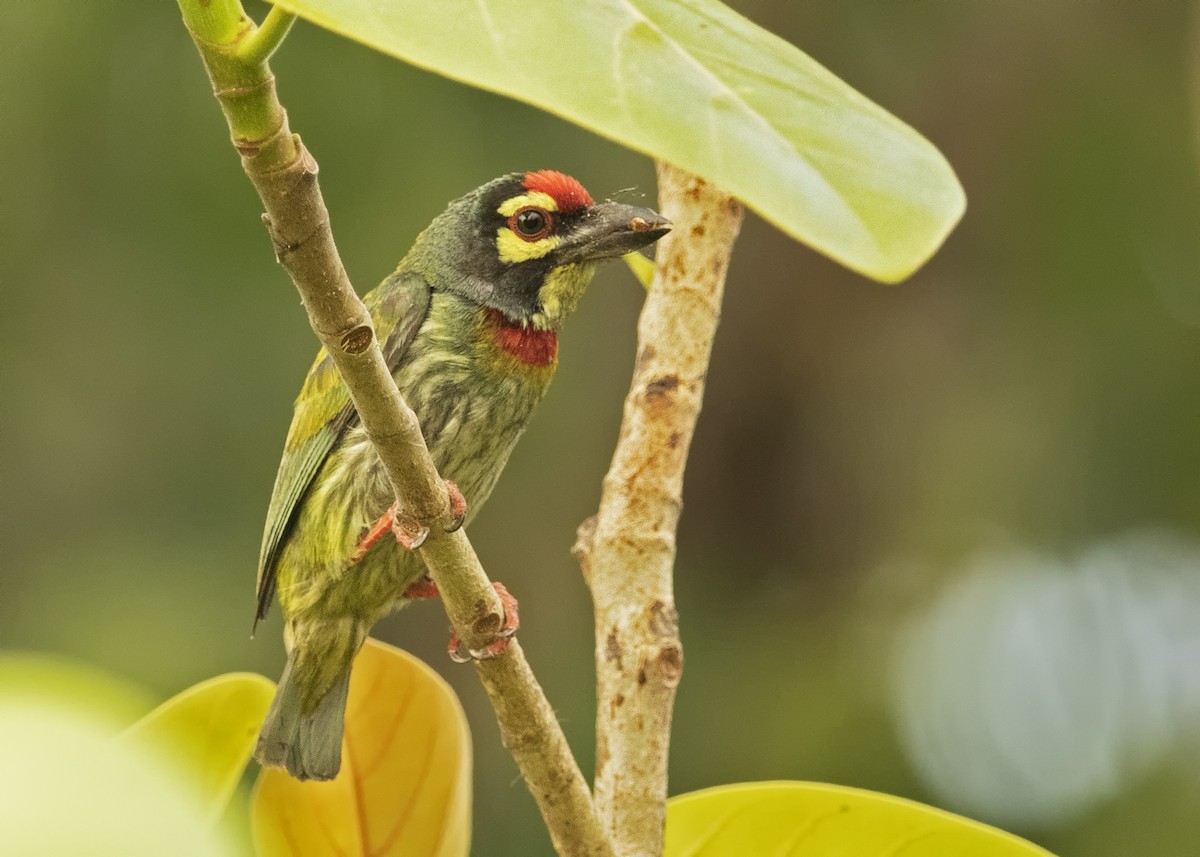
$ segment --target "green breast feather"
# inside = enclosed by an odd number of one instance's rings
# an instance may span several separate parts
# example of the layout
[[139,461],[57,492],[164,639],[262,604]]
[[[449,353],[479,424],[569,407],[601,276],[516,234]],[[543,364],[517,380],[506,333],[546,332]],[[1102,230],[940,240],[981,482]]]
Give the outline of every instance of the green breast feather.
[[[260,556],[257,580],[257,609],[255,623],[265,617],[274,593],[277,562],[280,550],[291,529],[300,503],[313,478],[341,435],[357,418],[347,390],[330,358],[322,348],[308,374],[298,397],[269,507]],[[430,289],[423,277],[415,272],[397,272],[365,297],[387,365],[394,372],[425,318],[430,303]]]

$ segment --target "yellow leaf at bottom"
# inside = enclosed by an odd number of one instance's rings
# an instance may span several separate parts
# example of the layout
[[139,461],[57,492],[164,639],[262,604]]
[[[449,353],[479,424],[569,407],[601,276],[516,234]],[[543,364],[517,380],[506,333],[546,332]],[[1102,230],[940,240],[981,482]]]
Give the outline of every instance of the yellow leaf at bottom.
[[901,798],[848,787],[802,782],[766,782],[722,786],[676,797],[668,803],[664,857],[756,857],[763,855],[794,857],[825,857],[829,855],[864,857],[1049,857],[1049,852],[1008,833],[953,814]]
[[280,769],[265,769],[259,777],[251,807],[258,853],[266,857],[323,857],[330,854],[345,857],[466,857],[470,836],[471,745],[466,720],[456,696],[444,680],[420,660],[395,648],[369,638],[354,663],[347,708],[341,772],[332,782],[299,782]]

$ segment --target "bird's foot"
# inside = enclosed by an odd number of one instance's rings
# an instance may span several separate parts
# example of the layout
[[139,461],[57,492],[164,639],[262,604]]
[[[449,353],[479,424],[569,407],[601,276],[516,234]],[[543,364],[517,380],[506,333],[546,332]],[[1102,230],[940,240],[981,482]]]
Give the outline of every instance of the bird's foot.
[[455,518],[445,532],[454,532],[461,528],[465,520],[467,509],[467,501],[458,486],[452,480],[446,479],[445,483],[449,496],[450,509]]
[[[350,560],[351,564],[359,562],[382,536],[390,530],[393,534],[398,544],[410,551],[414,551],[423,545],[429,534],[429,528],[408,522],[397,516],[399,503],[393,503],[367,530],[360,538],[355,551]],[[449,498],[450,510],[454,517],[446,532],[453,532],[462,527],[467,511],[467,503],[461,491],[453,481],[445,480]]]
[[399,544],[408,550],[415,550],[423,544],[429,533],[427,526],[414,528],[412,524],[403,521],[398,515],[398,503],[393,503],[366,531],[360,538],[350,559],[351,565],[361,561],[372,547],[390,530]]
[[508,646],[510,640],[519,628],[519,606],[517,601],[507,590],[503,584],[494,581],[493,586],[501,602],[503,614],[503,623],[494,641],[477,650],[471,650],[462,645],[458,639],[457,633],[453,632],[448,645],[448,653],[452,660],[459,663],[464,663],[474,660],[486,660],[500,655]]
[[[448,646],[448,653],[454,661],[461,663],[492,658],[500,654],[507,648],[509,641],[519,628],[519,606],[517,601],[507,590],[503,584],[497,582],[492,584],[501,602],[504,617],[504,621],[493,642],[477,650],[466,649],[458,640],[457,632],[453,630]],[[440,592],[436,583],[426,576],[407,587],[402,596],[407,599],[426,599],[440,597]]]

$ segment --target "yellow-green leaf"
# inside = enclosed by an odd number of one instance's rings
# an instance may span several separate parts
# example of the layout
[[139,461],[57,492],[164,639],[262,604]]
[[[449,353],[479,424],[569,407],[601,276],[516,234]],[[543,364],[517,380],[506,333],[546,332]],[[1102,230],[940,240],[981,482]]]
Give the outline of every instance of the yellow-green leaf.
[[89,667],[47,656],[0,656],[0,802],[0,855],[85,855],[95,857],[231,857],[236,853],[230,837],[213,822],[193,793],[155,753],[146,752],[140,744],[116,740],[122,727],[148,707],[146,693]]
[[643,287],[649,289],[655,272],[655,262],[638,252],[633,252],[622,256],[625,262]]
[[252,752],[258,731],[274,693],[274,682],[256,674],[234,673],[216,677],[193,686],[171,698],[135,724],[122,736],[124,741],[140,746],[162,758],[182,781],[189,783],[210,818],[215,821],[225,809]]
[[346,857],[466,857],[470,841],[471,743],[465,716],[454,692],[431,668],[402,650],[369,639],[354,664],[348,700],[341,772],[331,783],[299,782],[277,768],[261,772],[251,806],[258,853],[264,857],[311,857],[339,855]]
[[905,799],[847,787],[805,782],[765,782],[722,786],[674,797],[668,804],[664,857],[730,857],[848,855],[859,857],[1025,857],[1053,857],[1048,852],[1020,838],[974,821]]
[[151,709],[155,700],[146,690],[96,667],[53,655],[28,652],[2,652],[0,656],[0,702],[10,705],[22,700],[44,705],[58,704],[87,710],[89,718],[109,725],[118,732]]
[[783,230],[857,271],[888,282],[903,279],[932,255],[964,211],[965,196],[951,168],[932,144],[793,46],[714,0],[447,0],[432,6],[423,0],[275,0],[281,6],[323,26],[426,69],[530,103],[623,144],[694,172],[734,195]]

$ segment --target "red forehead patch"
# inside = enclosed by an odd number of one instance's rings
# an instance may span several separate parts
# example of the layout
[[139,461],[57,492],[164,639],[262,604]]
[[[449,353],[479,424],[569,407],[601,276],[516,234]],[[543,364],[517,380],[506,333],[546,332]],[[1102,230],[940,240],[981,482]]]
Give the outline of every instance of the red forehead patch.
[[560,212],[570,212],[595,203],[585,188],[573,177],[550,169],[526,173],[523,184],[526,190],[544,192],[555,200]]

